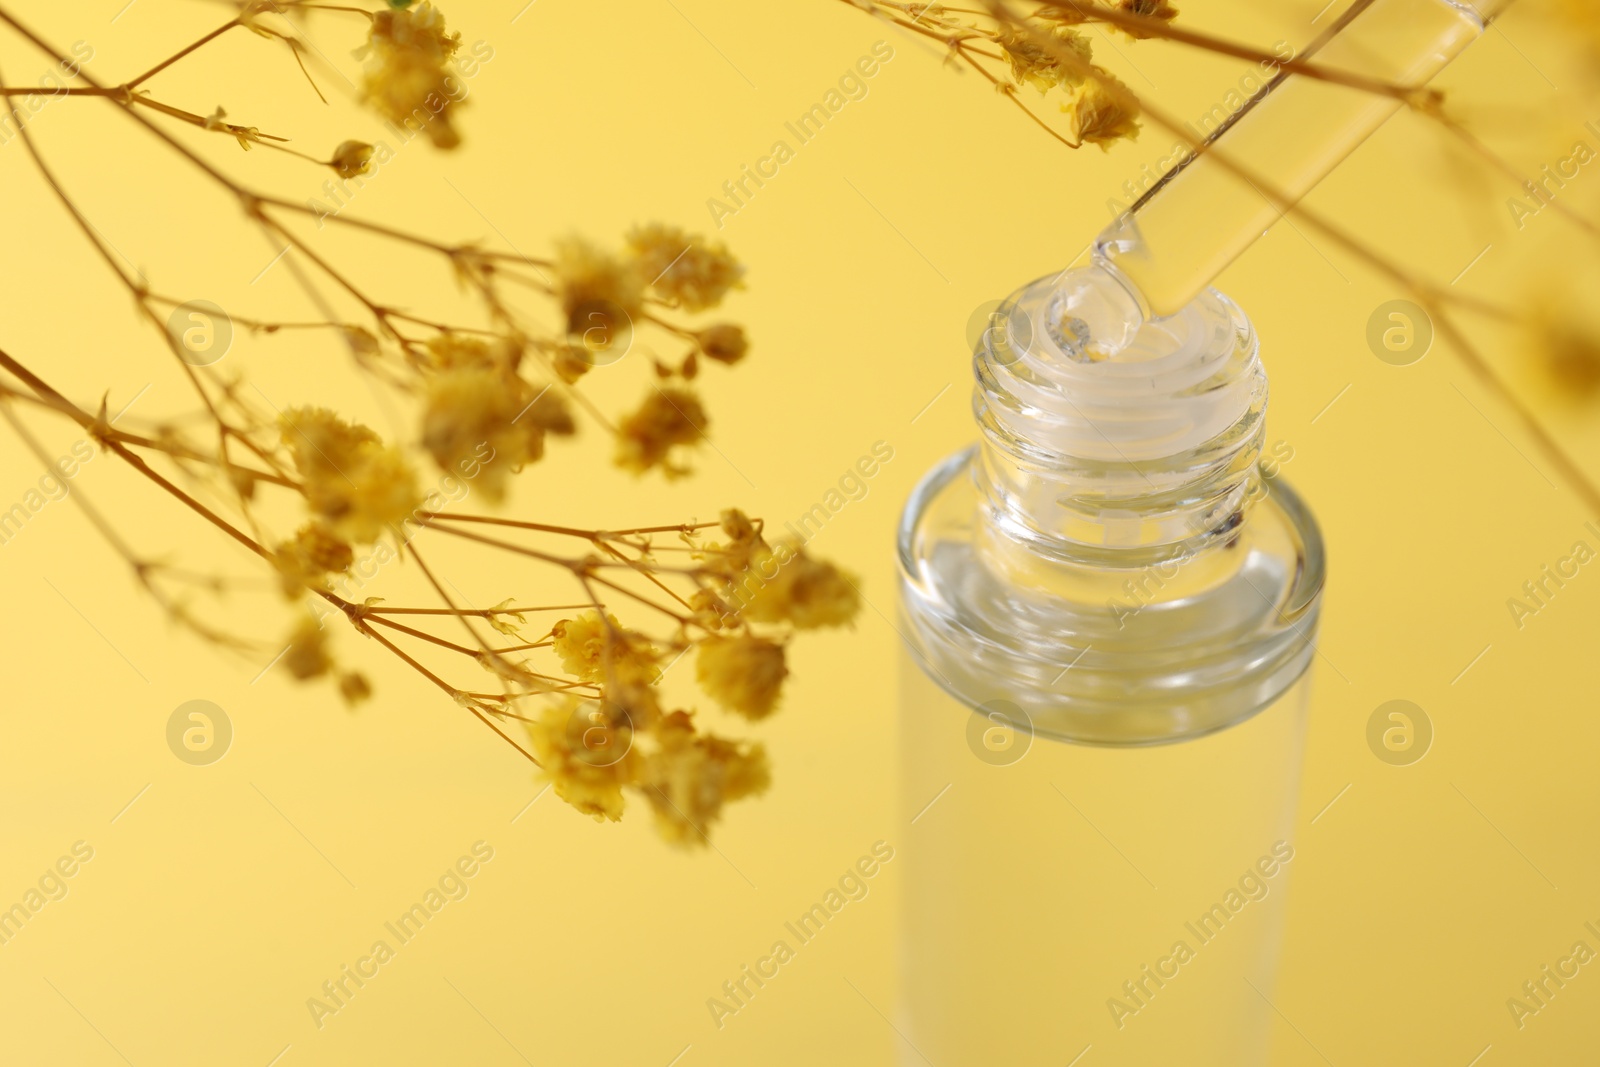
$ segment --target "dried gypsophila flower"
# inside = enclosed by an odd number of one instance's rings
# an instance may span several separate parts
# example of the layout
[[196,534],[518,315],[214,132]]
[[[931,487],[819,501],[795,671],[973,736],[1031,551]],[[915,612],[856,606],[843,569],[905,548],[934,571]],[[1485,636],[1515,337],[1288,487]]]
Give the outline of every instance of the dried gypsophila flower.
[[1136,140],[1140,129],[1137,99],[1130,90],[1112,75],[1096,67],[1096,75],[1086,79],[1075,87],[1069,100],[1061,105],[1062,112],[1067,115],[1069,134],[1076,142],[1097,144],[1104,152],[1121,139]]
[[294,678],[303,681],[322,676],[332,669],[333,661],[327,650],[327,633],[316,616],[305,614],[298,620],[280,661]]
[[460,35],[446,32],[443,16],[426,0],[415,7],[375,12],[367,44],[355,54],[366,61],[364,92],[367,101],[379,114],[395,124],[426,133],[436,147],[447,149],[459,146],[460,137],[453,124],[453,111],[461,104],[461,91],[451,61],[460,44]]
[[655,813],[658,831],[669,842],[686,848],[706,845],[710,825],[719,818],[725,803],[764,792],[770,783],[770,773],[763,746],[696,733],[689,714],[679,711],[669,715],[657,732],[658,749],[647,757],[643,774],[643,790]]
[[843,626],[853,621],[861,605],[857,579],[832,563],[812,557],[800,543],[785,539],[770,546],[763,543],[752,548],[741,566],[723,576],[723,598],[735,608],[741,618],[759,623],[786,623],[798,630]]
[[581,238],[573,237],[557,242],[555,267],[559,300],[566,319],[567,334],[587,338],[602,330],[607,342],[624,334],[641,315],[646,283],[637,261],[613,256]]
[[504,498],[508,477],[543,456],[546,435],[570,436],[577,430],[565,403],[546,385],[537,389],[513,370],[520,359],[520,344],[504,339],[496,348],[478,339],[445,334],[430,342],[429,351],[441,369],[430,375],[426,383],[421,442],[443,472],[472,477],[488,499],[497,503]]
[[638,260],[638,271],[662,297],[690,312],[699,312],[717,307],[731,289],[742,287],[744,269],[723,245],[711,243],[675,227],[655,223],[634,228],[627,237],[629,246]]
[[328,575],[346,573],[354,560],[353,550],[349,544],[320,523],[312,521],[302,526],[293,538],[278,545],[273,554],[273,563],[278,571],[282,590],[286,597],[297,598],[306,590],[326,588]]
[[552,628],[553,648],[568,673],[584,681],[605,682],[608,664],[630,661],[653,665],[658,654],[652,645],[641,635],[624,628],[613,615],[591,610],[577,617],[559,621]]
[[599,712],[597,703],[573,697],[544,707],[535,721],[528,724],[528,735],[541,767],[540,776],[552,785],[557,796],[597,821],[619,821],[624,811],[623,787],[636,781],[644,765],[638,754],[633,751],[634,733],[630,726],[611,723]]
[[696,672],[701,687],[724,707],[753,721],[765,718],[774,711],[785,679],[789,674],[785,661],[785,647],[778,642],[748,633],[727,637],[714,636],[703,639],[698,646]]
[[736,324],[718,323],[695,333],[694,338],[701,353],[718,362],[728,365],[738,363],[748,354],[749,344],[744,329]]
[[371,173],[375,149],[373,145],[355,140],[346,140],[336,147],[329,164],[342,179],[349,179]]
[[297,407],[285,411],[278,419],[283,441],[300,476],[309,509],[335,533],[353,542],[373,542],[388,530],[397,529],[421,507],[423,498],[416,488],[414,471],[396,449],[384,446],[380,438],[368,428],[347,422],[325,408]]
[[594,355],[584,345],[564,340],[548,344],[547,357],[557,376],[568,385],[574,384],[596,366]]
[[428,383],[421,441],[442,471],[475,477],[475,485],[492,502],[503,501],[509,476],[544,456],[546,434],[569,436],[575,432],[575,424],[561,399],[546,389],[536,390],[520,377],[485,369],[448,371],[433,377]]
[[370,699],[372,695],[372,688],[366,677],[358,672],[347,672],[339,678],[339,692],[348,707],[352,708]]
[[675,449],[696,444],[705,437],[708,418],[698,398],[688,389],[667,386],[654,388],[636,411],[626,417],[618,427],[618,440],[615,458],[617,465],[638,475],[658,467],[670,478],[686,475],[689,469],[673,458]]
[[[1172,21],[1179,13],[1178,9],[1172,6],[1169,0],[1117,0],[1116,7],[1125,13],[1143,18],[1168,22]],[[1146,39],[1152,35],[1139,29],[1127,27],[1114,27],[1131,39]]]
[[1085,71],[1092,59],[1092,46],[1088,38],[1068,26],[1058,25],[1050,28],[1050,35],[1058,45],[1081,58],[1082,65],[1072,64],[1035,39],[1034,31],[1021,27],[1003,26],[994,38],[1009,62],[1013,79],[1019,84],[1030,84],[1041,93],[1057,87],[1075,87],[1085,79]]

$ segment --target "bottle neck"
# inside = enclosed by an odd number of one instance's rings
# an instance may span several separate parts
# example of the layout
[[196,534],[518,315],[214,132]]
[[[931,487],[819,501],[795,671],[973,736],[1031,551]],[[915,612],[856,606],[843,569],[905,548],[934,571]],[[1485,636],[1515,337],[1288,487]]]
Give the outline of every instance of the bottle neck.
[[1240,722],[1280,697],[1310,663],[1326,562],[1316,524],[1290,487],[1275,479],[1270,493],[1256,492],[1267,392],[1253,332],[1237,307],[1209,291],[1172,317],[1144,322],[1111,271],[1089,267],[1026,287],[1003,307],[977,350],[975,408],[983,441],[935,468],[912,492],[897,539],[905,633],[920,665],[947,691],[979,710],[1000,699],[1024,717],[1028,731],[1087,744],[1133,745],[1185,740]]
[[1189,558],[1232,540],[1256,496],[1268,390],[1254,331],[1238,307],[1211,290],[1173,316],[1145,322],[1129,293],[1110,270],[1092,266],[1043,279],[1019,291],[998,311],[975,353],[974,412],[983,438],[975,471],[984,520],[999,543],[1008,542],[1049,560],[1103,566],[1141,566],[1176,557]]

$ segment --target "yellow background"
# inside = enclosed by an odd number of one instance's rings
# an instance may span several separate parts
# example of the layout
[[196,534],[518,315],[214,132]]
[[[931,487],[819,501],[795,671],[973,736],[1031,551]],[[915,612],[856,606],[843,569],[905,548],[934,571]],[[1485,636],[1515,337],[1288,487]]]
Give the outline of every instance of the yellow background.
[[[0,905],[17,900],[78,840],[95,855],[0,954],[0,1063],[139,1064],[883,1064],[917,1059],[893,1031],[896,865],[720,1031],[705,1004],[879,839],[900,847],[915,837],[896,789],[893,526],[906,492],[930,465],[971,439],[966,334],[973,310],[1073,258],[1107,218],[1106,200],[1172,144],[1157,129],[1109,153],[1061,149],[975,78],[833,0],[534,1],[457,0],[444,8],[454,28],[495,51],[472,85],[458,154],[407,145],[350,206],[351,214],[536,255],[569,231],[613,242],[637,220],[710,228],[706,203],[881,38],[896,56],[719,234],[751,268],[728,311],[755,339],[746,365],[704,373],[715,436],[695,479],[668,487],[602,470],[607,448],[594,428],[525,475],[511,506],[518,516],[602,526],[711,517],[732,502],[781,524],[812,507],[877,440],[895,456],[813,544],[860,573],[868,602],[855,629],[798,641],[783,712],[758,728],[776,772],[768,797],[734,806],[705,854],[669,851],[637,810],[620,826],[598,826],[537,791],[525,762],[381,650],[339,633],[338,653],[373,676],[378,698],[352,715],[325,686],[299,687],[261,655],[229,655],[174,630],[71,502],[50,503],[0,553],[5,693],[0,703]],[[1382,364],[1364,342],[1369,314],[1401,293],[1301,224],[1279,226],[1220,281],[1257,324],[1274,387],[1269,435],[1294,447],[1284,472],[1320,516],[1332,558],[1312,706],[1275,1063],[1577,1065],[1600,1058],[1600,965],[1592,964],[1520,1031],[1504,1002],[1600,922],[1594,656],[1600,578],[1586,568],[1519,631],[1505,601],[1583,538],[1587,514],[1509,415],[1441,345],[1410,368]],[[270,244],[222,196],[105,102],[64,99],[42,111],[32,129],[93,226],[160,291],[265,318],[315,317]],[[1402,115],[1312,198],[1376,246],[1445,282],[1516,303],[1593,273],[1593,240],[1550,210],[1515,228],[1505,202],[1515,191],[1420,120]],[[189,399],[170,358],[12,141],[0,146],[7,225],[0,343],[81,403],[138,401],[129,424],[186,411]],[[1444,79],[1487,138],[1528,171],[1566,157],[1600,111],[1567,41],[1518,10]],[[320,105],[281,46],[236,32],[148,85],[162,100],[287,135],[313,154],[383,131],[321,70],[333,106]],[[87,40],[96,78],[126,79],[226,18],[221,5],[161,0],[6,3],[60,47]],[[256,574],[246,555],[103,455],[73,483],[141,552],[232,575]],[[247,372],[273,402],[328,401],[388,432],[387,418],[330,337],[241,337],[219,370]],[[495,855],[430,925],[319,1031],[305,1003],[480,839]],[[1238,81],[1242,65],[1120,39],[1098,51],[1140,93],[1195,118]],[[316,232],[371,289],[428,314],[457,307],[455,284],[435,259]],[[173,124],[178,136],[242,180],[296,200],[318,195],[324,170]],[[1253,42],[1305,42],[1321,3],[1190,2],[1192,24]],[[1468,326],[1589,471],[1600,471],[1594,413],[1541,393],[1509,338],[1472,319]],[[538,571],[427,541],[419,542],[474,602],[565,597]],[[217,702],[234,723],[232,750],[212,767],[185,766],[165,746],[167,717],[191,698]],[[1425,760],[1399,769],[1376,760],[1364,738],[1372,710],[1399,697],[1425,708],[1436,734]],[[287,619],[268,596],[195,606],[268,643]],[[9,432],[0,456],[0,508],[22,499],[41,469]],[[590,380],[608,412],[641,394],[646,367],[636,355]],[[312,23],[313,40],[352,76],[359,20],[331,14]],[[11,84],[34,84],[51,64],[0,31],[0,71]],[[1593,216],[1600,176],[1591,165],[1561,195]],[[72,428],[29,416],[54,455],[76,440]],[[381,595],[414,596],[415,575],[395,567]]]

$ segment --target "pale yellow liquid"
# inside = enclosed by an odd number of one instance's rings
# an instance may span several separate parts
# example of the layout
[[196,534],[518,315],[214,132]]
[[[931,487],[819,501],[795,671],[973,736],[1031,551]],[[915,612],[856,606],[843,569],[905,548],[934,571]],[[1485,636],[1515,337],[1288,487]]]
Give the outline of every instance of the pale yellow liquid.
[[[910,653],[902,653],[903,810],[909,825],[900,854],[906,885],[901,1024],[911,1047],[902,1046],[901,1062],[949,1067],[1064,1067],[1086,1050],[1082,1067],[1252,1067],[1265,1063],[1286,897],[1297,861],[1282,861],[1291,839],[1304,729],[1304,677],[1271,707],[1244,723],[1198,740],[1147,748],[1090,748],[1034,737],[1025,756],[1009,766],[988,766],[969,749],[967,729],[974,713],[928,680]],[[988,723],[987,748],[1012,753],[1026,738]],[[1193,956],[1181,964],[1171,957],[1181,941]],[[1264,856],[1275,873],[1264,877],[1256,865]],[[1224,910],[1201,926],[1215,904]]]

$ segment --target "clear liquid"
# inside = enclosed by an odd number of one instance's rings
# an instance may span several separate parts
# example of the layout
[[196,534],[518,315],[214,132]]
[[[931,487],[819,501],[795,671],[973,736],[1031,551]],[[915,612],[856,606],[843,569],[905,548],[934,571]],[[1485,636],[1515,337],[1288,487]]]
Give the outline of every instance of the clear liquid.
[[1092,1045],[1086,1065],[1253,1067],[1265,1063],[1288,882],[1295,866],[1291,839],[1304,734],[1306,680],[1304,676],[1270,707],[1241,724],[1198,739],[1155,747],[1085,747],[1020,733],[981,717],[929,680],[911,652],[902,652],[902,806],[910,825],[901,854],[906,867],[901,1021],[910,1043],[901,1062],[954,1067],[1062,1067]]

